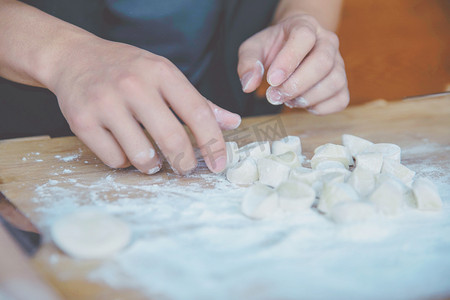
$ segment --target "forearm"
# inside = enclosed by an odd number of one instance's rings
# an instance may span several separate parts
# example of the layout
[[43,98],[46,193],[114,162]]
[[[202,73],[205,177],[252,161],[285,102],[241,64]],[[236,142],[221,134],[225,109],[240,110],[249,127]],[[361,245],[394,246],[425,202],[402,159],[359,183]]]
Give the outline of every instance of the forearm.
[[342,3],[342,0],[281,0],[275,13],[274,19],[274,23],[277,23],[295,14],[307,14],[312,16],[317,19],[321,26],[329,30],[334,31],[336,30],[339,22]]
[[57,76],[56,66],[65,59],[70,59],[68,51],[74,43],[86,38],[95,37],[84,30],[47,14],[35,8],[18,1],[4,0],[0,0],[0,76],[16,82],[34,86],[47,87],[52,77]]

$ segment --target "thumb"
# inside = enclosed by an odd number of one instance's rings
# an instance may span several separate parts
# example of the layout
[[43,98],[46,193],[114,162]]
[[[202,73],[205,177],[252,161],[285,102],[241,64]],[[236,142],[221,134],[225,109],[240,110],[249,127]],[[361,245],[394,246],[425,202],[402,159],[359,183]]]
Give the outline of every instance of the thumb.
[[219,126],[222,130],[230,130],[235,129],[240,126],[241,121],[241,117],[237,114],[233,113],[218,106],[211,102],[212,101],[207,100],[207,102],[213,113]]
[[241,81],[243,92],[248,93],[255,91],[258,88],[262,81],[264,75],[265,69],[263,64],[264,58],[263,45],[256,36],[251,37],[242,44],[239,49],[238,58],[238,74]]

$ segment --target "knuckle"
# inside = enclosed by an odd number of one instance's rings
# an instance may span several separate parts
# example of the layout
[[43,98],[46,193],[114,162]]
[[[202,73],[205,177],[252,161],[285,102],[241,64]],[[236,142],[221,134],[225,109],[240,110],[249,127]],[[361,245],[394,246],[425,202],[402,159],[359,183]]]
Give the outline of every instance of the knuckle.
[[336,33],[329,31],[328,34],[328,38],[330,42],[334,47],[339,48],[339,43],[340,45],[339,39]]
[[118,88],[119,90],[124,91],[130,91],[139,88],[140,81],[138,76],[135,74],[131,72],[122,72],[116,76],[115,84]]
[[336,103],[337,111],[341,111],[345,109],[348,106],[349,102],[349,94],[347,93],[343,93],[337,97],[335,101],[336,101]]
[[172,133],[165,137],[162,143],[165,150],[170,153],[178,153],[182,152],[185,148],[187,143],[186,139],[182,134],[176,133]]
[[77,114],[69,117],[68,119],[71,130],[76,134],[82,133],[84,132],[91,131],[96,125],[91,115],[87,113],[79,113]]
[[334,64],[334,55],[331,50],[325,49],[319,52],[318,53],[318,60],[317,58],[318,63],[316,64],[316,68],[319,73],[324,74],[322,73],[327,73],[333,68]]
[[331,88],[336,91],[340,90],[346,86],[347,84],[346,76],[340,72],[336,72],[333,76],[331,80],[331,84],[332,84]]
[[206,122],[212,118],[212,114],[211,110],[207,104],[205,103],[204,105],[203,103],[198,105],[193,109],[192,114],[192,122],[196,123],[194,124],[199,124],[204,123]]
[[153,63],[152,68],[155,74],[156,73],[159,77],[166,78],[172,75],[174,71],[174,67],[172,63],[167,59],[163,57],[158,57]]
[[300,25],[302,26],[297,26],[291,29],[291,36],[302,41],[302,43],[309,44],[314,44],[316,40],[316,33],[310,26]]

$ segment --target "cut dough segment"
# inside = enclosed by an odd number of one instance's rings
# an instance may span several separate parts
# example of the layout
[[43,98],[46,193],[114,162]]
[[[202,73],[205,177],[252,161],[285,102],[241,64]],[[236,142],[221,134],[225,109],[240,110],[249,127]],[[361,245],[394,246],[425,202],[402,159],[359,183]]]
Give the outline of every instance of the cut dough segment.
[[251,157],[257,160],[264,157],[269,156],[271,153],[270,147],[270,143],[266,141],[267,142],[255,142],[248,144],[244,146],[239,149],[240,160],[242,160],[248,157]]
[[257,166],[255,161],[252,157],[248,157],[243,160],[239,162],[234,166],[228,169],[226,175],[227,179],[232,183],[246,185],[251,184],[258,180],[259,176],[258,175],[258,171]]
[[381,172],[384,173],[390,174],[398,178],[399,179],[408,186],[411,186],[414,175],[415,177],[415,172],[411,170],[405,166],[396,161],[389,159],[384,159],[384,160]]
[[373,145],[373,143],[369,141],[359,137],[352,135],[348,134],[344,134],[343,136],[342,134],[342,142],[344,146],[348,149],[353,157],[362,152],[369,146]]
[[261,219],[267,217],[271,215],[277,210],[278,206],[278,198],[277,194],[275,190],[267,186],[262,184],[257,183],[250,187],[244,197],[242,202],[241,207],[243,214],[251,218],[257,219]]
[[434,211],[442,209],[442,201],[438,192],[438,190],[434,183],[426,178],[420,177],[413,181],[412,188],[416,207],[420,210],[434,210]]
[[238,163],[240,157],[239,153],[239,149],[237,143],[235,142],[226,142],[227,162],[227,168],[233,167],[237,163]]
[[382,154],[384,159],[390,159],[400,163],[401,159],[401,149],[398,145],[387,143],[377,143],[379,144],[374,144],[364,149],[364,153],[368,153],[373,152],[380,153]]
[[322,181],[318,179],[320,179],[320,175],[321,175],[320,171],[317,171],[307,168],[302,167],[298,167],[291,170],[289,176],[289,180],[291,180],[297,182],[305,183],[306,184],[313,188],[316,192],[316,193],[320,191],[322,188]]
[[351,223],[362,222],[366,221],[375,216],[376,212],[375,208],[371,203],[358,201],[348,202],[340,203],[334,206],[331,210],[330,217],[334,222],[339,223]]
[[272,143],[272,154],[277,155],[279,155],[287,152],[290,151],[294,152],[297,156],[301,156],[302,151],[301,142],[300,138],[297,136],[286,136],[286,137]]
[[385,178],[374,190],[369,197],[369,201],[375,204],[378,210],[382,212],[387,215],[394,215],[399,213],[403,209],[405,201],[405,190],[402,183],[397,180]]
[[84,209],[62,217],[55,222],[51,228],[51,236],[56,245],[63,251],[72,257],[90,259],[107,257],[117,252],[126,246],[129,242],[131,238],[131,231],[128,224],[117,218],[102,211]]
[[275,160],[287,166],[291,167],[291,168],[300,166],[301,164],[299,158],[296,153],[292,152],[294,151],[289,151],[284,153],[283,153],[274,157]]
[[357,154],[355,157],[355,164],[357,167],[361,167],[376,174],[380,173],[382,168],[383,162],[383,157],[382,153],[374,152],[365,152],[363,153]]
[[317,170],[337,169],[347,169],[343,163],[339,161],[327,160],[323,160],[325,161],[322,161],[317,164],[314,169]]
[[288,180],[280,184],[277,189],[278,197],[280,206],[282,210],[289,211],[295,211],[293,212],[303,211],[309,209],[312,205],[315,199],[315,191],[311,187],[306,184]]
[[276,156],[271,155],[271,156],[259,159],[257,163],[257,166],[259,174],[259,182],[268,185],[272,187],[276,187],[282,182],[287,180],[290,172],[290,167],[283,164],[279,162]]
[[345,183],[329,184],[325,183],[323,190],[320,196],[319,202],[317,208],[322,212],[328,214],[335,204],[343,202],[358,201],[359,197],[358,195],[351,185]]
[[358,165],[353,171],[349,178],[347,182],[357,191],[360,196],[364,197],[368,195],[375,189],[376,183],[376,178],[374,173]]
[[314,152],[315,153],[311,160],[311,166],[314,170],[318,164],[324,161],[336,161],[340,162],[347,168],[353,164],[353,159],[349,151],[346,147],[339,145],[329,143],[318,147]]

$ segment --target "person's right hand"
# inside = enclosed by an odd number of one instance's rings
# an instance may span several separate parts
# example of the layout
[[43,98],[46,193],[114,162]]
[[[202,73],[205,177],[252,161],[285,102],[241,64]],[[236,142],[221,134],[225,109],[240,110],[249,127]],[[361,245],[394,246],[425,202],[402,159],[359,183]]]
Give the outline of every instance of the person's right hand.
[[127,167],[131,164],[144,173],[153,174],[161,168],[162,162],[145,133],[140,124],[148,131],[174,170],[180,174],[185,174],[195,168],[197,163],[189,137],[171,109],[182,119],[191,130],[210,170],[214,172],[221,172],[226,166],[226,153],[224,140],[220,129],[233,129],[240,125],[240,116],[220,108],[204,98],[169,60],[141,49],[129,45],[107,41],[94,37],[77,41],[71,41],[72,47],[64,51],[65,57],[57,60],[46,85],[57,96],[60,107],[72,130],[105,164],[113,168]]

